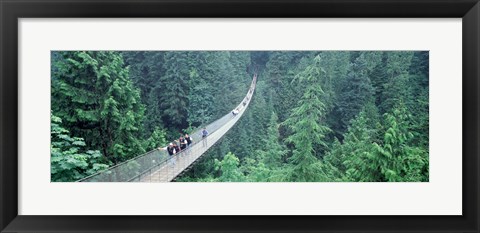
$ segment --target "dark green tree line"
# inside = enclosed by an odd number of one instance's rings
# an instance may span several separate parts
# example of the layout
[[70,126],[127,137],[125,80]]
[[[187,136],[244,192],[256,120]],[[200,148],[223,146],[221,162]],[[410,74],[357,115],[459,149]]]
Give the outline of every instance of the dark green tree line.
[[207,124],[230,112],[245,96],[254,71],[258,73],[257,88],[249,107],[234,127],[194,165],[191,170],[177,180],[183,181],[222,182],[308,182],[331,181],[366,182],[416,182],[429,181],[429,53],[425,51],[128,51],[124,52],[102,51],[52,51],[52,132],[52,181],[74,181],[168,143],[183,133]]

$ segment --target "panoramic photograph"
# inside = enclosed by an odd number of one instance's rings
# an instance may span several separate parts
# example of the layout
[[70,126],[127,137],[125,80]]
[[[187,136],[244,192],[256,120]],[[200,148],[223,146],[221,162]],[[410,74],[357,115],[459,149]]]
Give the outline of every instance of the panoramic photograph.
[[51,145],[50,172],[51,182],[429,182],[429,51],[51,51]]

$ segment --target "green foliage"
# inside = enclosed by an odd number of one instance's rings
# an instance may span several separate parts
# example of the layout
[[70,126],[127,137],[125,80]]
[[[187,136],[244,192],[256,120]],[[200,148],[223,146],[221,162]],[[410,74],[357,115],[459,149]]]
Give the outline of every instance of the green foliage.
[[122,53],[125,61],[125,65],[129,66],[129,75],[133,83],[136,87],[140,89],[141,94],[141,98],[143,102],[148,102],[148,95],[157,82],[158,78],[165,74],[165,70],[163,64],[165,63],[164,58],[165,52],[158,52],[136,51],[127,51]]
[[[325,163],[331,165],[337,169],[332,173],[334,178],[339,178],[344,181],[369,182],[378,181],[409,182],[428,181],[428,153],[421,147],[416,146],[413,144],[415,137],[411,128],[411,117],[407,112],[406,108],[403,104],[399,104],[392,112],[385,114],[385,129],[378,127],[379,122],[376,122],[375,117],[369,116],[368,109],[362,111],[352,124],[345,136],[343,144],[337,141],[334,143],[332,151],[325,158]],[[381,129],[384,133],[383,139],[380,143],[376,142],[376,137]]]
[[147,149],[145,150],[152,150],[157,148],[161,146],[163,146],[167,144],[166,135],[166,133],[164,129],[161,129],[157,127],[155,129],[149,138],[145,140],[145,143],[143,147]]
[[210,90],[210,86],[205,79],[199,77],[197,73],[193,70],[191,74],[191,82],[194,83],[191,87],[191,91],[189,97],[190,106],[188,110],[188,114],[189,118],[188,120],[190,124],[199,125],[204,125],[214,120],[213,118],[214,106],[214,95]]
[[261,162],[273,168],[280,167],[284,160],[287,151],[284,146],[280,143],[279,139],[280,137],[279,133],[279,129],[278,118],[275,112],[273,112],[268,126],[267,135],[263,140],[263,147],[259,150],[257,150],[258,157]]
[[[255,97],[248,111],[222,142],[210,160],[206,158],[200,167],[208,167],[207,163],[231,150],[241,159],[238,168],[247,181],[277,182],[282,181],[338,181],[361,182],[406,181],[428,181],[428,52],[390,52],[372,51],[350,52],[288,52],[276,51],[252,54],[252,63],[264,71],[260,75]],[[404,102],[402,109],[408,116],[408,120],[400,120],[395,117],[397,124],[408,126],[402,131],[413,136],[402,144],[384,140],[393,132],[391,117],[382,118],[380,114],[387,113],[391,115],[399,111],[398,102]],[[218,181],[221,171],[213,172],[205,168],[203,177],[210,177],[210,181]],[[397,155],[390,158],[383,155],[391,146]],[[278,121],[282,122],[282,127],[278,127]]]
[[303,90],[303,85],[292,85],[293,78],[295,77],[295,70],[296,64],[291,53],[277,51],[279,52],[272,52],[270,59],[266,65],[266,77],[262,76],[266,80],[267,84],[273,91],[272,93],[273,105],[279,117],[280,121],[284,121],[288,116],[289,111],[296,103],[295,96],[298,96]]
[[[243,99],[254,71],[258,74],[257,86],[249,107],[237,123],[215,146],[208,150],[190,170],[176,180],[187,182],[276,182],[293,181],[300,182],[323,181],[374,182],[408,182],[429,181],[429,169],[429,55],[427,51],[169,51],[77,52],[52,52],[52,181],[73,181],[157,147],[165,145],[181,133],[188,133],[227,114]],[[140,163],[130,162],[126,171],[132,175],[138,175]],[[113,174],[120,177],[127,174]]]
[[279,181],[278,175],[275,174],[272,170],[272,169],[267,166],[263,163],[253,163],[257,161],[254,160],[250,160],[250,162],[243,166],[251,168],[251,171],[248,176],[248,181],[253,182],[262,182]]
[[165,52],[137,51],[122,52],[125,61],[125,65],[129,67],[129,75],[135,87],[140,90],[141,101],[147,106],[145,113],[143,136],[148,138],[155,128],[164,126],[162,119],[161,109],[159,109],[159,102],[158,95],[153,91],[155,87],[159,82],[159,78],[165,75],[164,61]]
[[306,82],[306,89],[299,101],[297,107],[293,108],[289,118],[283,124],[291,130],[292,134],[286,138],[286,143],[292,143],[294,147],[292,157],[289,158],[289,162],[292,164],[287,171],[284,179],[287,181],[321,181],[325,178],[321,168],[321,162],[316,158],[318,151],[315,151],[315,146],[327,147],[323,137],[331,130],[324,124],[325,114],[325,104],[321,101],[324,93],[321,87],[322,79],[324,76],[324,72],[320,65],[320,57],[317,56],[314,60],[312,65],[308,66],[303,72],[296,76],[296,80],[300,82]]
[[116,52],[58,52],[57,57],[52,63],[55,68],[52,74],[52,112],[64,120],[64,125],[75,135],[85,138],[86,145],[90,148],[101,149],[102,154],[109,160],[115,163],[122,161],[144,152],[139,139],[144,113],[144,106],[141,102],[139,91],[133,85],[129,78],[129,71],[124,65],[122,56]]
[[382,100],[379,106],[382,113],[390,112],[396,104],[400,101],[404,102],[408,99],[409,95],[409,82],[410,75],[408,71],[411,64],[411,60],[413,56],[413,52],[387,52],[387,60],[385,66],[385,75],[386,83],[383,84],[383,89],[381,90]]
[[160,112],[164,123],[171,129],[182,129],[188,127],[187,121],[188,103],[188,95],[189,89],[188,85],[190,77],[190,71],[189,56],[188,52],[166,52],[164,57],[165,63],[164,62],[165,75],[160,77],[154,88],[154,98],[158,99],[158,103],[160,108]]
[[335,174],[335,177],[340,178],[345,181],[379,181],[381,177],[376,164],[372,163],[372,159],[375,155],[375,148],[373,142],[376,137],[377,133],[378,118],[375,111],[372,112],[366,107],[352,122],[347,132],[344,136],[343,144],[337,141],[334,144],[331,152],[325,158],[325,162],[336,168],[338,173]]
[[368,78],[367,62],[364,55],[360,54],[355,60],[347,77],[344,82],[343,87],[339,96],[338,105],[338,112],[341,118],[342,129],[347,127],[349,123],[362,109],[368,101],[372,99],[373,87],[371,86],[369,76]]
[[423,148],[414,146],[411,144],[415,137],[411,129],[411,116],[404,105],[400,103],[393,111],[394,112],[385,114],[386,133],[385,132],[383,145],[374,144],[377,153],[374,162],[379,168],[384,177],[383,178],[384,181],[392,181],[397,182],[428,181],[428,154]]
[[320,63],[321,67],[325,70],[325,76],[324,81],[322,84],[322,88],[325,92],[324,97],[324,101],[326,106],[327,112],[332,110],[337,100],[337,93],[341,92],[342,84],[344,84],[346,78],[350,68],[350,64],[349,62],[350,56],[349,52],[337,51],[324,51],[326,52],[321,52],[319,56],[321,57]]
[[222,174],[218,177],[217,181],[226,182],[240,182],[245,181],[245,177],[239,168],[239,160],[234,154],[230,153],[229,153],[227,154],[226,154],[222,161],[216,160],[215,161],[215,165],[217,171],[218,169],[221,173]]
[[50,148],[51,152],[51,180],[54,182],[69,182],[78,180],[104,169],[108,168],[108,166],[102,158],[102,156],[100,152],[96,150],[86,150],[85,148],[86,144],[82,138],[72,137],[69,135],[69,131],[61,126],[62,119],[51,114],[51,144]]

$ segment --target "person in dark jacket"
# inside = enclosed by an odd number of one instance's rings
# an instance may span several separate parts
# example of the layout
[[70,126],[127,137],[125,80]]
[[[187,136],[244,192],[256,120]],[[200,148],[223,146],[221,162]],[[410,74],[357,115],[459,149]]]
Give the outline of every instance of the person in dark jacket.
[[185,140],[187,140],[187,147],[191,147],[189,146],[193,143],[193,139],[187,134],[185,134]]
[[182,151],[186,149],[187,147],[187,140],[184,139],[183,136],[180,136],[179,140],[180,146],[180,150]]
[[170,158],[169,157],[170,162],[169,163],[170,167],[175,166],[176,164],[176,157],[173,156],[177,153],[177,152],[173,143],[170,143],[167,147],[161,148],[157,148],[160,150],[166,150]]
[[190,154],[190,149],[191,145],[193,142],[192,136],[191,138],[188,134],[185,134],[184,138],[187,144],[186,149],[187,147],[185,154],[188,155]]

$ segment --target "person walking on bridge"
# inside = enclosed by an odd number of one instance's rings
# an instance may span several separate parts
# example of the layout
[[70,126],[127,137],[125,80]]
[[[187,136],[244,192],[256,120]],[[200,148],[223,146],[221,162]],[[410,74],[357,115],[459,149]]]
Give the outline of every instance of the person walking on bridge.
[[201,130],[202,142],[203,147],[204,147],[208,146],[207,137],[209,133],[206,128],[203,128],[202,132]]
[[173,157],[176,153],[175,147],[174,147],[173,143],[170,143],[167,147],[161,148],[157,148],[160,150],[166,150],[170,158],[169,158],[170,160],[170,164],[169,162],[170,167],[175,166],[176,164],[176,159],[177,158]]
[[184,139],[186,140],[187,144],[187,149],[186,154],[188,155],[190,153],[190,149],[192,142],[193,144],[193,139],[187,134],[185,134]]
[[180,146],[180,150],[182,151],[186,149],[187,147],[187,141],[182,137],[184,136],[180,136],[179,140]]
[[178,144],[180,143],[176,140],[173,141],[174,154],[179,153],[181,150]]
[[232,113],[232,114],[234,118],[237,114],[238,116],[239,110],[238,112],[238,108],[237,108],[233,110]]
[[187,147],[190,147],[191,143],[192,145],[193,139],[187,134],[185,134],[185,140],[187,140]]

